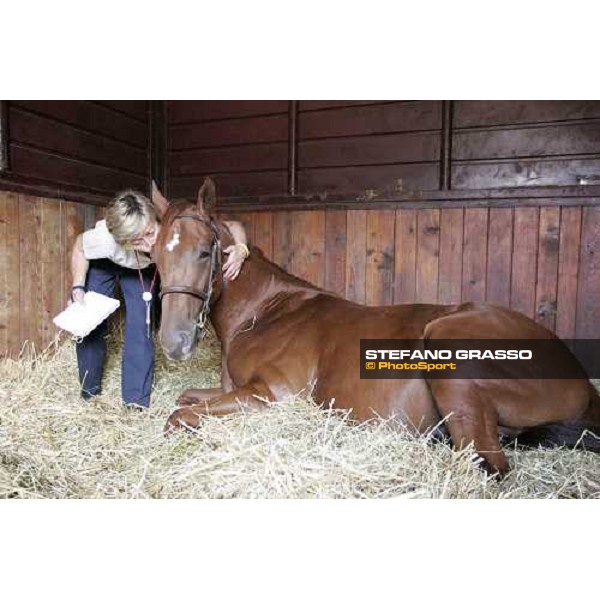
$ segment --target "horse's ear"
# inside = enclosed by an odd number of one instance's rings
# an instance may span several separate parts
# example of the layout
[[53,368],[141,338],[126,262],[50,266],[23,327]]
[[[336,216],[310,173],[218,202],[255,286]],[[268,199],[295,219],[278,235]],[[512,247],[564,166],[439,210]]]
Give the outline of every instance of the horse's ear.
[[198,198],[197,203],[199,211],[204,213],[209,216],[212,216],[216,206],[216,187],[214,181],[208,176],[205,180],[198,193]]
[[156,185],[155,181],[152,181],[152,189],[151,198],[159,220],[162,219],[168,208],[168,201],[162,194],[159,190],[157,185]]

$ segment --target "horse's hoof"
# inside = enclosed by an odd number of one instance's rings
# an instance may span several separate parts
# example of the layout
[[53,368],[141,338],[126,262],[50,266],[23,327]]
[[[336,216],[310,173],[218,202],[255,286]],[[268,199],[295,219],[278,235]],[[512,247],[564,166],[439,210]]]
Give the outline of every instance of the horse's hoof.
[[165,436],[169,436],[179,431],[182,427],[179,418],[175,417],[175,419],[172,414],[168,419],[164,427],[163,432]]
[[178,406],[190,406],[198,403],[197,399],[191,396],[186,395],[184,391],[178,398],[176,402],[177,407]]
[[510,471],[510,467],[506,459],[497,460],[494,465],[488,459],[481,457],[483,458],[479,465],[486,473],[489,477],[495,477],[499,481],[505,478]]

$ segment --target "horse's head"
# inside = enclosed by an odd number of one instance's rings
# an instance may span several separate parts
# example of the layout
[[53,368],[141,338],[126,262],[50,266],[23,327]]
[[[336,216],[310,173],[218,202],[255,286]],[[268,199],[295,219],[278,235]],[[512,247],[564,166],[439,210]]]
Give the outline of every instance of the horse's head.
[[160,231],[152,253],[161,278],[162,315],[159,336],[160,344],[167,357],[177,360],[184,360],[189,358],[208,315],[210,304],[219,294],[221,282],[221,255],[219,227],[214,217],[216,194],[214,182],[207,178],[199,191],[197,203],[177,202],[170,205],[153,183],[152,200],[161,223]]

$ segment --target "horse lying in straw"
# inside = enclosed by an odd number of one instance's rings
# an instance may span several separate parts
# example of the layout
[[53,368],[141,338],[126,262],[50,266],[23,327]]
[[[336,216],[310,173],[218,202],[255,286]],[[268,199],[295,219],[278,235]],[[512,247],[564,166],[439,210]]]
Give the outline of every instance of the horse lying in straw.
[[[208,178],[200,189],[196,205],[184,202],[169,204],[154,185],[152,198],[162,225],[154,254],[162,283],[162,321],[158,338],[165,354],[172,359],[188,359],[209,315],[222,347],[222,388],[186,390],[178,399],[179,408],[170,415],[165,430],[171,432],[179,428],[198,428],[203,414],[223,415],[242,410],[264,410],[270,402],[281,401],[312,384],[315,402],[328,404],[335,397],[335,408],[351,409],[354,419],[365,420],[377,415],[393,421],[398,419],[420,431],[431,430],[443,419],[456,448],[472,442],[487,471],[504,475],[510,467],[499,441],[499,432],[517,434],[550,424],[560,424],[560,443],[574,444],[586,428],[600,427],[600,398],[585,376],[569,379],[432,379],[425,374],[413,379],[361,379],[357,363],[359,339],[387,338],[431,340],[476,339],[557,339],[550,331],[521,314],[506,309],[470,302],[457,305],[402,305],[386,307],[367,307],[345,300],[293,276],[266,259],[258,249],[253,248],[237,279],[226,283],[221,279],[221,247],[234,243],[226,227],[214,215],[216,196],[214,183]],[[576,359],[567,351],[565,359],[574,372],[583,373]],[[593,438],[587,447],[600,452],[600,444]],[[545,427],[549,437],[557,428]]]

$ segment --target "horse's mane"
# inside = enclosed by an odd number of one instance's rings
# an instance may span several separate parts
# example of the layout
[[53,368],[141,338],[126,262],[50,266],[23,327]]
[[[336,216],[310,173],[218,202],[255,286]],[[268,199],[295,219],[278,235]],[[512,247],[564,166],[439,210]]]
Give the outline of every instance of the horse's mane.
[[330,295],[336,295],[331,292],[325,290],[301,278],[291,274],[267,258],[259,247],[250,244],[250,255],[248,260],[257,261],[261,266],[265,270],[276,277],[280,281],[286,285],[287,291],[291,291],[319,293]]

